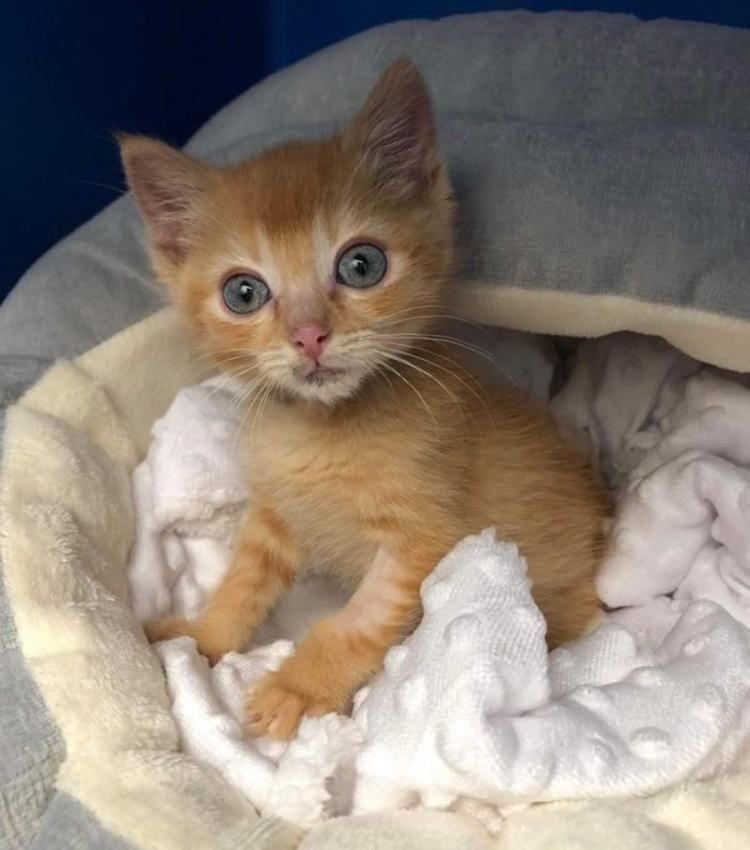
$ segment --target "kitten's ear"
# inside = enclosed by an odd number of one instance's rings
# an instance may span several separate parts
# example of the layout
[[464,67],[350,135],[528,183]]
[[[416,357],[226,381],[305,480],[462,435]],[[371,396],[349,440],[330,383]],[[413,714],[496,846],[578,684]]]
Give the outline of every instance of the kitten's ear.
[[398,60],[385,71],[368,97],[362,109],[346,133],[347,140],[358,148],[360,153],[369,164],[378,182],[401,195],[412,195],[427,187],[441,169],[442,161],[438,146],[429,93],[422,75],[412,61],[405,57]]
[[122,162],[128,184],[134,195],[138,206],[149,231],[154,249],[175,265],[179,264],[187,253],[196,218],[196,205],[208,185],[209,167],[160,141],[143,136],[119,135],[118,139]]

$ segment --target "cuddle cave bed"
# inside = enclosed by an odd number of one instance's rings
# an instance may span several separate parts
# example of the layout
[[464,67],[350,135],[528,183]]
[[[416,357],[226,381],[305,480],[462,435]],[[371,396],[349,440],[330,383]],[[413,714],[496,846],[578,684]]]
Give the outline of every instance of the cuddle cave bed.
[[[750,34],[718,27],[593,14],[530,15],[521,11],[389,25],[339,44],[261,83],[220,112],[189,142],[189,151],[225,163],[284,139],[323,134],[351,117],[383,67],[402,54],[411,55],[428,80],[459,205],[460,313],[488,330],[463,331],[538,401],[549,403],[558,426],[589,452],[617,494],[614,549],[600,575],[599,593],[616,613],[597,634],[548,657],[515,551],[482,529],[443,562],[425,590],[426,620],[358,705],[354,719],[315,720],[294,752],[242,752],[230,706],[239,683],[286,650],[271,628],[265,642],[275,648],[212,679],[185,641],[150,649],[138,621],[174,603],[197,606],[206,587],[187,568],[208,550],[220,560],[221,534],[192,526],[188,491],[159,492],[159,434],[189,444],[207,478],[222,467],[233,422],[231,406],[201,385],[207,372],[148,270],[141,226],[130,197],[122,198],[55,248],[32,268],[0,310],[0,398],[3,403],[0,533],[0,752],[0,831],[10,847],[214,848],[597,848],[746,847],[750,826],[750,457],[750,99]],[[459,671],[467,649],[488,663],[450,703],[450,671]],[[197,423],[188,435],[168,431],[175,403]],[[212,434],[223,447],[207,467],[199,449]],[[410,768],[419,752],[433,760],[430,782]],[[235,507],[248,495],[226,488],[217,512]],[[150,572],[165,534],[173,550]],[[507,628],[483,631],[499,610]]]

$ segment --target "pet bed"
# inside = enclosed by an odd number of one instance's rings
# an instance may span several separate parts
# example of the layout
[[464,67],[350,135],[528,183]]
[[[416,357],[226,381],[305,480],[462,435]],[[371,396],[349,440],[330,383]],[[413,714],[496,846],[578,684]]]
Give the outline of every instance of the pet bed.
[[[306,831],[284,818],[263,816],[215,770],[182,752],[159,658],[148,647],[129,603],[126,569],[137,529],[130,475],[148,453],[152,428],[180,391],[206,377],[170,310],[156,311],[162,298],[146,267],[141,229],[126,197],[67,239],[32,269],[0,311],[3,419],[0,635],[3,668],[0,683],[0,835],[9,847],[183,848],[396,848],[602,848],[745,847],[750,829],[750,778],[741,753],[733,752],[732,768],[703,781],[674,784],[650,795],[547,803],[510,812],[491,838],[477,820],[446,812],[415,811],[342,817]],[[461,209],[462,310],[474,319],[526,331],[593,337],[623,329],[658,335],[699,360],[739,372],[750,371],[749,221],[750,217],[750,34],[741,31],[672,22],[645,23],[621,16],[510,13],[391,25],[340,44],[262,83],[222,111],[191,141],[190,150],[224,162],[281,139],[325,131],[351,115],[381,68],[404,52],[415,58],[430,83]],[[597,406],[586,432],[595,433],[604,408]],[[656,751],[663,744],[653,738],[640,742]]]

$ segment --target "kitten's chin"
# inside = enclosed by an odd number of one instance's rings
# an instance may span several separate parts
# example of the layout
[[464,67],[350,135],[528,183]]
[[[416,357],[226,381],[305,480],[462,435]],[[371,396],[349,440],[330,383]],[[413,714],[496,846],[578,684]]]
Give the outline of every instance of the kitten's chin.
[[361,386],[367,375],[366,370],[353,368],[337,369],[321,368],[307,375],[297,374],[291,374],[285,384],[285,389],[293,396],[306,401],[332,406],[344,401],[354,395]]

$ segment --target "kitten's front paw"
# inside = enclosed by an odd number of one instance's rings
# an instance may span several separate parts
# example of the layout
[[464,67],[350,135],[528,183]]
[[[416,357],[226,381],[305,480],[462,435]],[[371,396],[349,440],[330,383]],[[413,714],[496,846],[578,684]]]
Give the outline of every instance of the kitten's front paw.
[[205,632],[198,621],[191,621],[177,617],[165,617],[159,620],[148,622],[143,626],[148,640],[152,643],[163,641],[185,636],[191,637],[195,640],[199,652],[206,657],[212,666],[218,663],[222,656],[234,648],[225,646],[213,636]]
[[246,710],[248,732],[254,736],[268,735],[275,738],[285,740],[293,737],[303,716],[320,716],[341,710],[343,706],[337,705],[330,697],[315,693],[308,682],[305,688],[301,683],[297,683],[283,670],[267,674],[250,692]]
[[144,630],[148,639],[152,643],[162,641],[184,636],[189,636],[194,637],[192,630],[193,624],[189,621],[182,618],[170,616],[144,623]]

